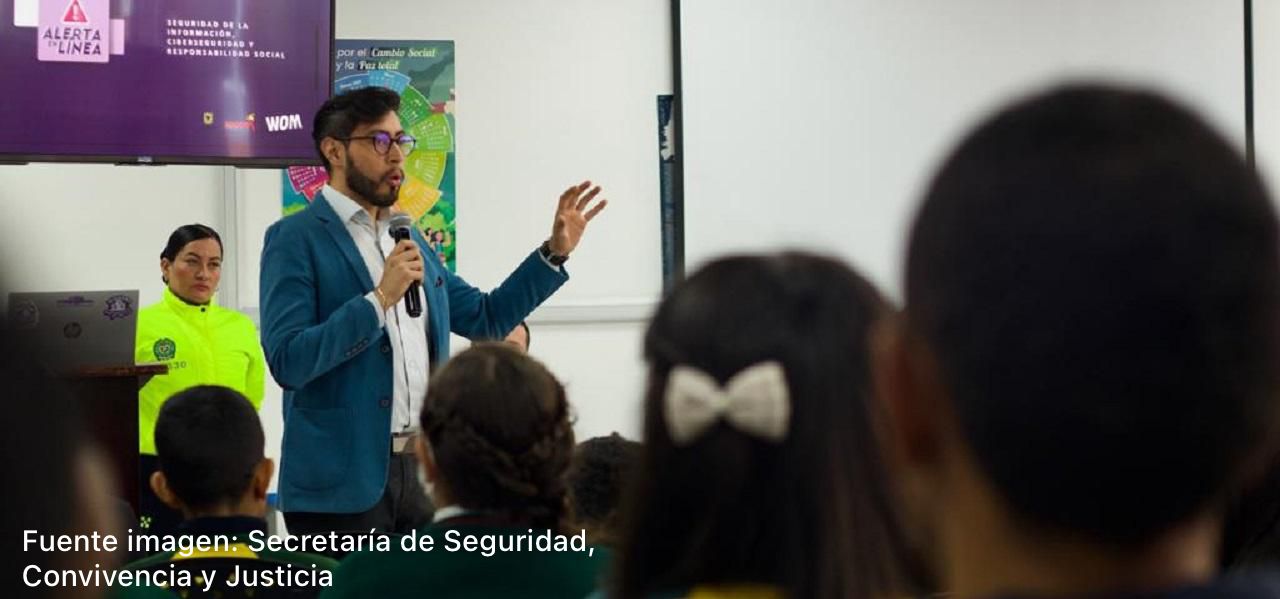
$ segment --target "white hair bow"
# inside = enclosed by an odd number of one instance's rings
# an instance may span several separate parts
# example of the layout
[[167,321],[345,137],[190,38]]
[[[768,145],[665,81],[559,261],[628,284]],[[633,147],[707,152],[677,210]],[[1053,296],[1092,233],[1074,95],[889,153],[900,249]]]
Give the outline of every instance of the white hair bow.
[[722,388],[714,378],[702,371],[688,366],[675,366],[669,375],[665,394],[664,415],[669,433],[676,445],[688,445],[721,418],[740,431],[773,442],[780,442],[787,437],[791,412],[789,393],[782,364],[770,360],[748,367],[732,377]]

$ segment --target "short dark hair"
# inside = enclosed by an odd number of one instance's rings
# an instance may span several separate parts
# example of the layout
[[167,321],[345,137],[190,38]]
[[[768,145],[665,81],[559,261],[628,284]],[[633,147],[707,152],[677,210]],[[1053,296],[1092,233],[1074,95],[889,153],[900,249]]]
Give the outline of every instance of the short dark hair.
[[315,114],[312,133],[314,145],[326,171],[331,172],[331,165],[321,148],[321,143],[325,138],[330,137],[341,140],[349,137],[359,125],[377,122],[388,114],[399,110],[401,98],[395,91],[379,86],[371,86],[348,91],[337,95],[325,102]]
[[210,227],[202,224],[189,224],[179,227],[171,233],[165,246],[160,254],[161,258],[171,261],[175,261],[178,255],[187,244],[199,240],[213,238],[222,250],[222,241],[218,233]]
[[[865,599],[899,590],[904,543],[891,502],[891,492],[877,440],[880,410],[871,397],[869,337],[873,324],[892,310],[874,287],[839,261],[798,252],[771,256],[740,256],[715,260],[676,286],[659,306],[645,335],[644,354],[650,367],[644,403],[644,439],[634,488],[627,496],[615,591],[624,599],[683,589],[700,583],[737,582],[775,584],[789,597],[840,597]],[[720,421],[688,445],[676,445],[666,427],[663,408],[668,377],[676,365],[696,368],[722,384],[746,368],[769,360],[782,364],[792,402],[788,437],[776,444],[747,435]]]
[[265,439],[260,420],[252,404],[239,392],[223,386],[203,385],[189,388],[172,396],[162,404],[156,423],[154,436],[159,466],[172,492],[191,509],[207,509],[239,501],[249,489],[256,469],[264,458]]
[[574,435],[563,385],[538,361],[505,343],[478,343],[449,360],[431,379],[420,419],[421,428],[430,443],[432,454],[450,493],[458,503],[471,509],[494,512],[515,522],[562,531],[567,524],[565,475],[569,467],[574,445]]
[[906,271],[906,312],[910,331],[932,351],[961,429],[981,471],[1024,522],[1075,532],[1116,545],[1139,545],[1217,501],[1257,450],[1275,415],[1280,284],[1276,218],[1262,181],[1233,147],[1192,112],[1148,91],[1076,84],[1019,101],[985,121],[959,144],[933,179],[911,231]]
[[610,435],[588,439],[577,446],[569,473],[570,494],[574,515],[578,523],[596,535],[595,541],[610,544],[616,541],[620,507],[625,487],[640,458],[640,444],[624,438],[615,432]]

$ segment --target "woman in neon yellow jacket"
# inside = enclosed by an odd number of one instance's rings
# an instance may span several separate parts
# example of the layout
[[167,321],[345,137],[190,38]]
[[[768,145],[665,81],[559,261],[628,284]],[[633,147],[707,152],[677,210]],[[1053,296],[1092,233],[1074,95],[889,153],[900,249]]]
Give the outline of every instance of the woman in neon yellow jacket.
[[136,363],[163,363],[169,366],[169,374],[153,377],[143,386],[139,393],[140,526],[151,534],[167,534],[181,521],[181,515],[162,504],[150,487],[151,473],[157,470],[154,429],[161,405],[174,394],[195,385],[223,385],[244,394],[256,407],[260,407],[264,395],[265,362],[258,334],[251,320],[241,313],[216,305],[213,298],[219,283],[223,249],[218,233],[206,225],[193,224],[180,227],[172,233],[160,259],[162,278],[166,284],[161,301],[140,310],[138,315],[135,354]]

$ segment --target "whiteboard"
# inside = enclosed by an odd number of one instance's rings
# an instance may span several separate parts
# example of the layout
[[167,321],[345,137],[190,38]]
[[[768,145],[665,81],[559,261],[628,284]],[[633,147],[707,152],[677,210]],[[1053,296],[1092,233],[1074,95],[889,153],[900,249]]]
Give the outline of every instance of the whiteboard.
[[797,247],[834,253],[850,260],[892,295],[899,296],[901,264],[909,220],[924,186],[946,151],[982,115],[1019,94],[1065,78],[1095,77],[1156,87],[1175,95],[1201,111],[1242,148],[1245,140],[1243,22],[1242,2],[1218,0],[966,0],[958,3],[928,0],[795,0],[785,3],[756,0],[685,0],[680,9],[683,118],[686,265],[691,268],[721,253]]

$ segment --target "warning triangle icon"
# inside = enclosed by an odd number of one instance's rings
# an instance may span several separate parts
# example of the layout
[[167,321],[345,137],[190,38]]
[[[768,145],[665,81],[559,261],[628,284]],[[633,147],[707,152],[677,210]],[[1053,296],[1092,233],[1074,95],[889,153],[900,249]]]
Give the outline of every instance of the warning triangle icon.
[[88,23],[88,19],[81,5],[79,0],[71,0],[62,19],[62,23]]

